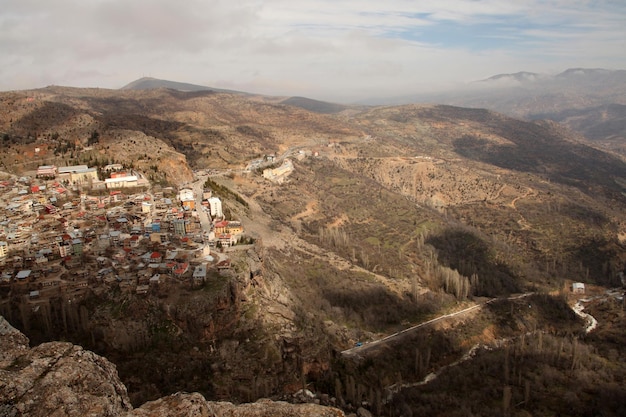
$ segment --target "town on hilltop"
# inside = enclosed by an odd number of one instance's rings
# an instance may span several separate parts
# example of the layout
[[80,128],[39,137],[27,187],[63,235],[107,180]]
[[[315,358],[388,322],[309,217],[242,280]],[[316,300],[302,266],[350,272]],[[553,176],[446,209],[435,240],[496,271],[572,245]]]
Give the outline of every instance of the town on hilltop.
[[1,269],[0,286],[3,304],[17,296],[34,309],[56,296],[79,302],[90,291],[103,292],[116,287],[123,292],[139,294],[162,294],[173,285],[196,287],[204,285],[211,273],[228,274],[231,267],[230,251],[248,247],[254,240],[245,236],[242,222],[226,218],[220,198],[199,179],[192,188],[153,187],[142,174],[117,163],[98,169],[83,165],[59,167],[49,165],[41,166],[29,176],[11,177],[0,182],[0,263]]

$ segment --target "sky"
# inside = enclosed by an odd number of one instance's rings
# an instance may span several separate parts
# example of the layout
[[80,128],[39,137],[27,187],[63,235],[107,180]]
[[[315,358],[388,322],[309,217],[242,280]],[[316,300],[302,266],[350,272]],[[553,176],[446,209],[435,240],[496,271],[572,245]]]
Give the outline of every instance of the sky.
[[53,85],[84,87],[119,88],[143,76],[271,95],[302,96],[345,103],[369,98],[388,97],[448,89],[498,74],[522,71],[557,73],[571,67],[626,69],[626,0],[221,0],[0,0],[0,90],[30,89]]

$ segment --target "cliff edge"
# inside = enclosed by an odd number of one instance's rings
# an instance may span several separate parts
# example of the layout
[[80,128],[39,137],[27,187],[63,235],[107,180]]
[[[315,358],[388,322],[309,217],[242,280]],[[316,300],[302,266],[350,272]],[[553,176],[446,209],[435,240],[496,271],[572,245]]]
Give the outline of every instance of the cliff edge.
[[249,404],[236,405],[225,402],[209,402],[199,393],[177,393],[145,404],[133,410],[125,387],[120,380],[115,365],[104,358],[79,346],[64,342],[48,342],[30,349],[27,337],[9,324],[4,318],[0,316],[0,416],[15,417],[21,416],[44,417],[78,416],[83,417],[117,416],[136,417],[163,416],[238,417],[283,416],[340,417],[345,415],[341,410],[313,404],[293,404],[263,400]]

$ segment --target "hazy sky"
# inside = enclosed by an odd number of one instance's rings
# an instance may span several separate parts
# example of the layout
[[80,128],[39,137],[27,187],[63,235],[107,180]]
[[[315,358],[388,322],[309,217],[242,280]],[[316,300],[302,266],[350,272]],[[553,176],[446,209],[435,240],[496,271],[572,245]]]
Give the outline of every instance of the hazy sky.
[[626,69],[626,0],[266,0],[0,0],[0,90],[35,88],[52,84],[85,87],[118,88],[143,76],[277,95],[304,95],[314,98],[341,101],[406,94],[445,87],[488,77],[494,74],[519,71],[558,72],[573,67]]

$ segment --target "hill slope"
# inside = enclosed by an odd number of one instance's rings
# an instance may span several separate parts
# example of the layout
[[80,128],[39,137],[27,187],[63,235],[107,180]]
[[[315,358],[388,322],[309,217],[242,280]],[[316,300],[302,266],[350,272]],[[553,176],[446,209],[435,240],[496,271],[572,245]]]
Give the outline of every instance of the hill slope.
[[[557,332],[567,346],[579,346],[565,339],[582,326],[568,309],[564,293],[571,281],[581,281],[600,290],[617,285],[626,260],[626,165],[623,159],[584,144],[580,138],[555,123],[521,121],[491,111],[447,106],[411,105],[353,109],[326,115],[278,103],[273,99],[207,91],[74,89],[56,88],[0,94],[0,127],[4,168],[20,175],[41,163],[84,163],[105,158],[131,163],[150,178],[178,187],[210,176],[216,189],[225,189],[224,206],[257,242],[253,248],[223,252],[233,260],[232,275],[218,276],[201,288],[172,290],[163,296],[127,296],[117,291],[104,291],[79,304],[65,305],[74,328],[63,324],[63,299],[52,301],[48,319],[19,303],[27,299],[6,289],[1,294],[12,302],[2,304],[17,325],[30,329],[36,341],[61,338],[91,344],[115,362],[134,399],[152,399],[180,390],[199,391],[209,398],[228,398],[244,401],[289,394],[305,384],[345,405],[367,402],[380,406],[382,389],[397,383],[396,375],[415,383],[427,369],[424,340],[433,340],[433,366],[443,366],[461,357],[475,342],[488,342],[495,346],[501,337],[521,337],[534,329]],[[342,362],[335,353],[445,313],[485,302],[490,296],[503,299],[480,314],[470,315],[451,334],[450,327],[436,328],[428,338],[411,340],[388,362],[374,358],[355,364]],[[270,154],[275,165],[290,158],[294,171],[274,183],[252,168]],[[512,292],[557,293],[561,297],[536,296],[529,311],[525,301],[505,300]],[[608,365],[606,379],[620,376]],[[492,363],[500,363],[502,351],[497,352]],[[165,363],[167,378],[158,376]]]
[[473,83],[465,88],[446,93],[409,96],[402,98],[387,100],[388,104],[411,103],[436,103],[467,107],[491,109],[514,117],[530,120],[546,119],[558,122],[584,135],[588,140],[624,154],[624,144],[626,140],[623,127],[625,122],[622,112],[614,111],[614,107],[626,105],[626,70],[617,70],[573,68],[554,75],[521,72],[513,74],[500,74]]
[[220,89],[199,85],[181,82],[165,80],[148,77],[143,77],[141,78],[129,83],[121,88],[123,90],[146,90],[163,88],[187,92],[209,91],[233,93],[238,94],[249,94],[232,90]]

